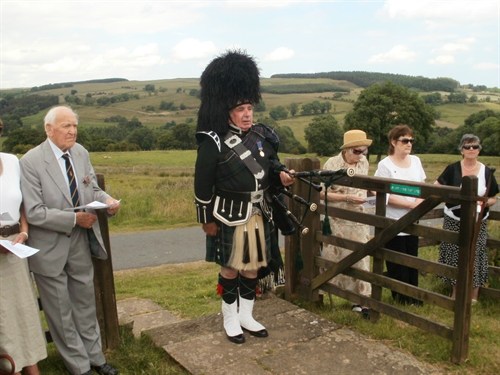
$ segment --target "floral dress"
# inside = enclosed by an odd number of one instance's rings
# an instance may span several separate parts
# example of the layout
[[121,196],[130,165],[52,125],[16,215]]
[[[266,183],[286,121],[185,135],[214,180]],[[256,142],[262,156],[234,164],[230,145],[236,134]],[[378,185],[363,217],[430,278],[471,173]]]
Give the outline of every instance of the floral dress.
[[[360,242],[365,243],[370,239],[369,226],[352,221],[331,217],[329,218],[332,235]],[[340,274],[328,281],[337,287],[357,293],[366,296],[371,296],[371,284],[362,280],[358,280],[346,275]],[[338,262],[353,252],[351,250],[325,243],[323,244],[322,257],[331,261]],[[360,197],[366,198],[366,190],[346,186],[332,185],[328,188],[328,192],[352,195]],[[347,164],[341,153],[328,159],[324,165],[324,170],[335,170],[348,168],[353,166]],[[362,212],[367,209],[362,205],[349,202],[328,201],[328,205],[332,205],[336,207]],[[356,174],[368,175],[368,160],[363,156],[354,168]],[[370,257],[365,257],[352,266],[361,270],[370,271]]]

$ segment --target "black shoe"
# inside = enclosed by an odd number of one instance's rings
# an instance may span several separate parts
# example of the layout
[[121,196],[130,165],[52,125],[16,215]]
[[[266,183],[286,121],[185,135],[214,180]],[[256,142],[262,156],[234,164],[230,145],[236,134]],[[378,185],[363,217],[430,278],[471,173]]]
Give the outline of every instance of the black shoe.
[[371,310],[369,308],[365,307],[363,307],[361,313],[363,318],[367,320],[370,320],[370,312]]
[[101,375],[118,375],[119,373],[119,371],[118,370],[107,363],[104,364],[100,366],[91,366],[91,369]]
[[228,340],[232,342],[232,343],[239,344],[243,344],[245,342],[245,338],[243,334],[240,334],[236,336],[229,336],[227,335]]
[[268,337],[268,331],[265,329],[264,329],[257,331],[251,331],[247,329],[242,327],[242,329],[246,331],[250,334],[255,337],[263,338]]

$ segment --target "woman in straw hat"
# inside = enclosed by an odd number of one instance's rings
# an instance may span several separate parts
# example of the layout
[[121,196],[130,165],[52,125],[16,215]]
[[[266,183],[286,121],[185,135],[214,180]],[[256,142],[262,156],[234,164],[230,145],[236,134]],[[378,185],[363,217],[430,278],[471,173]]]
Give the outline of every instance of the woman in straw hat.
[[[372,144],[372,140],[367,138],[366,133],[361,130],[350,130],[344,133],[344,141],[339,154],[328,159],[324,165],[324,170],[335,170],[353,168],[358,175],[368,175],[369,165],[366,156],[368,152],[368,147]],[[337,207],[362,212],[364,211],[367,194],[366,190],[340,185],[331,185],[325,193],[324,189],[320,194],[321,199],[326,199]],[[370,236],[368,226],[356,222],[333,217],[329,218],[332,233],[338,237],[345,238],[364,243],[368,241]],[[329,281],[334,285],[367,297],[371,296],[371,284],[362,280],[358,280],[346,275],[340,274]],[[329,244],[323,244],[322,256],[327,259],[338,262],[350,254],[351,250]],[[354,267],[366,271],[370,271],[370,260],[368,256],[355,263]],[[352,305],[352,311],[362,313],[364,317],[369,317],[369,310],[366,306]]]
[[239,344],[245,342],[243,330],[256,337],[267,337],[268,333],[264,326],[253,318],[253,309],[256,292],[258,269],[267,266],[270,258],[271,238],[274,229],[269,201],[266,197],[271,189],[291,185],[295,179],[283,171],[277,155],[279,140],[274,130],[262,124],[253,124],[253,106],[260,101],[259,72],[253,58],[239,51],[229,51],[215,59],[207,66],[201,77],[201,102],[198,118],[197,130],[198,152],[195,169],[195,200],[198,220],[207,236],[206,260],[215,262],[221,266],[217,291],[222,297],[223,326],[229,341]]
[[[417,156],[411,154],[412,150],[412,146],[415,140],[412,129],[406,125],[396,125],[388,134],[389,147],[388,156],[379,162],[375,175],[381,177],[420,182],[425,182],[426,176],[420,160]],[[393,219],[399,219],[412,209],[422,202],[422,199],[413,197],[394,194],[388,194],[388,203],[386,211],[386,216]],[[387,243],[385,247],[392,250],[409,255],[418,257],[418,236],[408,234],[401,232]],[[395,279],[418,287],[418,269],[386,261],[388,276]],[[422,301],[418,300],[406,295],[392,291],[392,296],[395,301],[404,304],[422,305]]]

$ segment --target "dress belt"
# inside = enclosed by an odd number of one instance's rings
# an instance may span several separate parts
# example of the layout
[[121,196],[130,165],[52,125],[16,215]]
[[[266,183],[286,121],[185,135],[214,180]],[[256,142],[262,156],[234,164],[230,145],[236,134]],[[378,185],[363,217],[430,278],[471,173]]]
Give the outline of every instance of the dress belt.
[[19,233],[20,229],[20,226],[18,222],[17,224],[11,225],[6,225],[2,227],[0,227],[0,236],[5,237],[7,237],[13,234]]

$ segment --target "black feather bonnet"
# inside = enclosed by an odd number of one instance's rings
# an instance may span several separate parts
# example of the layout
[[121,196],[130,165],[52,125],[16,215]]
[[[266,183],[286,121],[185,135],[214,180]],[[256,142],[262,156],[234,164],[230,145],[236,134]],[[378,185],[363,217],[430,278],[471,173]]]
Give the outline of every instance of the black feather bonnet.
[[240,104],[245,103],[258,104],[261,98],[260,87],[259,70],[253,58],[244,52],[237,50],[230,50],[212,60],[205,69],[201,76],[200,82],[201,90],[200,96],[201,100],[200,108],[198,114],[198,131],[214,131],[219,134],[226,134],[228,127],[229,111],[233,108]]

